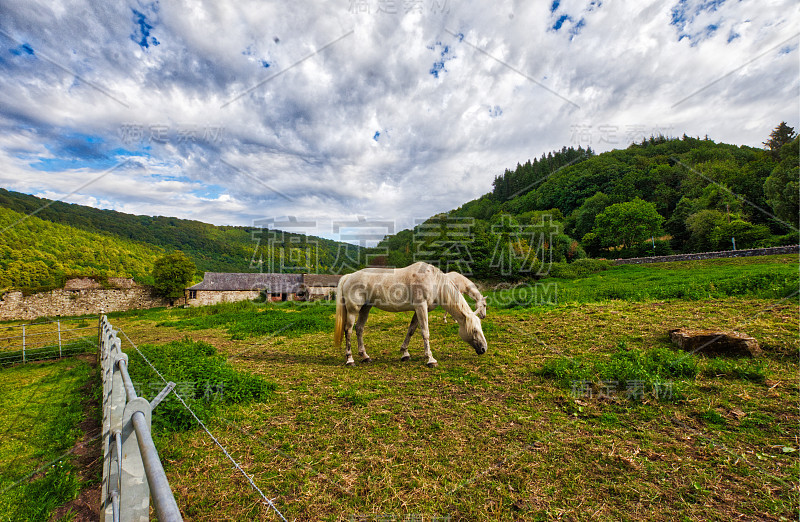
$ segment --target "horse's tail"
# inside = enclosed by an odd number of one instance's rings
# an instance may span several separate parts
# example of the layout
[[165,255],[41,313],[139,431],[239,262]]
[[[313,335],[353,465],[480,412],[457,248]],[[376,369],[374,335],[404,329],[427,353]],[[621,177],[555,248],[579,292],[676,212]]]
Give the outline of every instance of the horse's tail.
[[344,305],[343,284],[345,276],[342,276],[339,280],[336,292],[336,304],[335,323],[334,338],[335,346],[338,350],[341,346],[341,343],[344,326],[347,315],[347,310]]

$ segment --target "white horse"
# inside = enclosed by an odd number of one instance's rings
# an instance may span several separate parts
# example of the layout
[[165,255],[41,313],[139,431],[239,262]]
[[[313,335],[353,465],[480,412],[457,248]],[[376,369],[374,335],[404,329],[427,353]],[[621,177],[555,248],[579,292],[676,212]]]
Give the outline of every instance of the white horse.
[[459,337],[472,346],[479,355],[487,350],[487,343],[481,328],[480,319],[471,309],[459,291],[441,270],[426,263],[419,262],[401,269],[368,268],[341,277],[337,286],[336,319],[334,338],[337,349],[341,346],[342,333],[346,342],[346,365],[354,365],[351,349],[351,330],[355,324],[358,348],[363,363],[372,361],[366,352],[363,339],[363,331],[370,309],[374,306],[382,310],[394,312],[410,311],[414,313],[402,350],[401,361],[409,360],[408,341],[418,325],[421,329],[428,367],[435,367],[437,362],[432,355],[429,342],[428,311],[440,305],[459,323]]
[[[475,284],[461,273],[453,271],[445,274],[448,278],[462,294],[466,294],[476,301],[475,313],[480,319],[484,319],[486,316],[486,299],[481,293]],[[447,312],[444,313],[444,321],[447,322]]]

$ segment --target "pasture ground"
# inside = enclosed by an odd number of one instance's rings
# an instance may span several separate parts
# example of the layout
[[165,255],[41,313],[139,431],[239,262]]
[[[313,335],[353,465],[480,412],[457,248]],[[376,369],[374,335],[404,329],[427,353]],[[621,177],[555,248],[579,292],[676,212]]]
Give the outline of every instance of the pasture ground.
[[[411,343],[412,361],[400,363],[398,350],[411,315],[372,312],[364,335],[373,364],[347,368],[332,345],[333,306],[240,303],[195,309],[157,310],[113,314],[111,321],[139,344],[154,346],[186,337],[211,343],[235,368],[276,384],[278,389],[262,402],[224,405],[206,420],[209,428],[289,520],[537,520],[560,519],[639,520],[792,520],[798,517],[798,332],[796,255],[768,259],[720,260],[685,266],[678,264],[616,268],[578,280],[556,280],[567,298],[552,306],[516,306],[499,293],[490,295],[489,314],[483,323],[490,350],[480,357],[458,339],[454,322],[442,322],[442,311],[431,312],[431,345],[440,367],[426,368],[418,335]],[[159,431],[156,442],[174,492],[187,520],[278,520],[203,431]],[[738,329],[759,339],[765,356],[755,361],[680,354],[669,342],[667,331],[677,327]],[[631,384],[641,383],[642,395],[630,394]],[[131,353],[131,369],[145,362]]]
[[[0,462],[0,521],[35,521],[48,520],[57,507],[75,498],[82,487],[87,487],[98,481],[97,468],[79,457],[91,443],[99,444],[98,440],[87,440],[79,449],[74,446],[87,431],[96,436],[99,431],[98,418],[91,414],[97,381],[96,373],[86,356],[21,365],[0,370]],[[71,520],[76,512],[67,509],[59,520]],[[91,472],[86,474],[81,473],[84,466]]]
[[[199,369],[238,382],[214,388],[213,402],[224,392],[244,394],[211,404],[192,403],[208,426],[289,520],[678,520],[792,520],[798,518],[800,459],[798,432],[798,268],[796,255],[611,268],[600,272],[590,263],[561,270],[565,278],[540,281],[557,287],[558,305],[545,305],[518,288],[489,292],[489,315],[483,323],[490,350],[480,357],[458,340],[454,322],[443,323],[441,311],[431,312],[431,338],[438,369],[424,367],[419,336],[411,343],[412,360],[401,364],[397,350],[411,315],[373,312],[366,328],[367,347],[374,363],[347,369],[332,346],[333,308],[329,305],[239,303],[192,309],[158,309],[111,314],[111,321],[151,354],[173,340],[206,350],[192,341],[207,341],[243,378],[210,361],[187,372],[162,360],[164,376],[180,381]],[[86,357],[0,368],[0,520],[76,520],[75,503],[55,507],[97,487],[97,466],[65,453],[87,441],[96,377]],[[157,423],[156,444],[186,520],[278,520],[202,430]],[[683,326],[732,328],[754,335],[764,347],[764,357],[755,360],[688,356],[670,346],[666,331]],[[130,357],[132,374],[147,366],[134,350]],[[165,403],[153,415],[168,418],[177,409]],[[266,383],[249,380],[246,376],[261,376]],[[192,382],[178,382],[183,391]]]

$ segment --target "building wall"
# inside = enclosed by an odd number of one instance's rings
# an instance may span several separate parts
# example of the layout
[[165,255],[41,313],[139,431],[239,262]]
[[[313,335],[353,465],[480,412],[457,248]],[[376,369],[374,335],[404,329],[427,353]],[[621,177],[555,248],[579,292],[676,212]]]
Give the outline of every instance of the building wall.
[[196,299],[188,299],[186,303],[190,306],[202,306],[216,304],[224,302],[231,302],[257,299],[260,294],[260,290],[232,291],[222,291],[196,290]]
[[336,287],[307,287],[308,296],[308,300],[312,301],[319,300],[331,300],[335,299]]
[[137,285],[131,288],[117,289],[109,289],[87,288],[75,290],[60,289],[26,296],[17,291],[5,294],[0,301],[0,320],[30,320],[42,317],[68,316],[90,314],[95,314],[136,309],[170,306],[170,302],[175,305],[183,304],[183,298],[171,300],[153,296],[151,288]]

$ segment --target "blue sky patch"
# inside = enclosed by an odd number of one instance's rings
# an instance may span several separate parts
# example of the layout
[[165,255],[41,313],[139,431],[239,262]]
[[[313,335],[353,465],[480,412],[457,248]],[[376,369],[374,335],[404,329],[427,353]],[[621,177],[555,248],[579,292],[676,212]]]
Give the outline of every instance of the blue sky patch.
[[205,184],[201,182],[193,181],[186,179],[196,185],[200,185],[201,188],[197,188],[190,191],[190,193],[200,198],[209,199],[218,199],[223,194],[227,192],[225,188],[219,185],[213,184]]
[[151,36],[151,31],[154,26],[148,22],[147,16],[143,13],[135,9],[131,9],[132,13],[133,13],[134,31],[130,36],[131,40],[135,42],[144,49],[161,44],[160,43],[155,36]]
[[[719,28],[721,22],[708,25],[700,30],[692,31],[689,27],[697,16],[705,12],[715,12],[726,0],[706,0],[691,4],[689,0],[680,0],[672,9],[670,25],[675,26],[678,32],[678,42],[686,38],[692,41],[694,45],[704,39],[712,36]],[[728,43],[735,38],[735,36],[728,38]]]
[[500,106],[496,105],[489,108],[489,114],[491,118],[496,118],[502,115],[504,113],[503,112]]
[[585,26],[585,20],[586,19],[582,18],[570,29],[571,39],[578,35],[583,27]]
[[260,60],[260,64],[265,68],[269,68],[271,65],[270,63],[265,60]]
[[33,160],[29,165],[38,171],[53,172],[85,168],[100,170],[110,168],[118,164],[121,158],[146,155],[123,148],[108,149],[104,138],[99,136],[80,133],[66,133],[57,142],[45,144],[45,148],[51,153],[53,157],[29,156],[25,155],[17,157]]
[[34,55],[34,50],[28,43],[24,43],[16,47],[8,49],[10,53],[15,56],[19,56],[23,54]]
[[372,139],[377,142],[378,141],[381,134],[380,131],[376,131],[373,136]]
[[557,31],[561,29],[563,25],[566,21],[572,21],[572,18],[568,15],[564,14],[559,17],[556,21],[552,27],[553,30]]
[[[451,47],[437,40],[434,45],[426,47],[435,52],[440,48],[439,55],[440,59],[434,62],[429,72],[435,78],[439,78],[441,73],[447,72],[445,66],[446,62],[454,58]],[[459,41],[464,38],[462,34]]]
[[560,15],[556,12],[560,9],[561,0],[553,0],[550,9],[552,26],[551,24],[549,31],[559,32],[564,27],[566,23],[569,28],[569,39],[572,40],[579,35],[581,31],[586,25],[585,13],[591,13],[602,6],[602,0],[592,0],[578,15],[571,15],[563,12],[562,10]]

